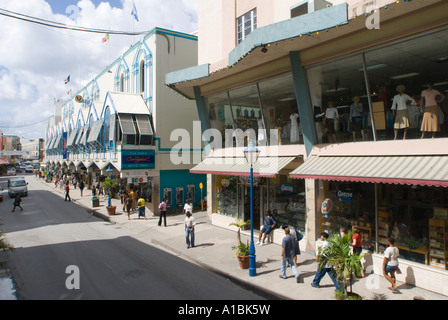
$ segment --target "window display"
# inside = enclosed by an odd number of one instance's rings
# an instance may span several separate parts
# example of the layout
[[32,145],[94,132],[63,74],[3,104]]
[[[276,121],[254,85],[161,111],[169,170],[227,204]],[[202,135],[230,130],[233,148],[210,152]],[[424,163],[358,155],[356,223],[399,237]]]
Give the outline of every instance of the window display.
[[227,216],[231,216],[238,217],[238,176],[215,176],[215,204],[214,208],[216,213],[222,214]]

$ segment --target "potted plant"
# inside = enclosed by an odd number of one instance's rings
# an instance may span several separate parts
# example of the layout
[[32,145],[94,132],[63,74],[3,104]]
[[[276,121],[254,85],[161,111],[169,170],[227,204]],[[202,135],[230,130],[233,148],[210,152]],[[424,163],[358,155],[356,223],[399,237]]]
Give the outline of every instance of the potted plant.
[[235,226],[238,228],[237,233],[237,245],[232,247],[232,248],[235,252],[235,256],[238,260],[241,268],[244,269],[248,269],[250,260],[249,259],[249,250],[250,246],[247,242],[246,244],[241,241],[241,229],[248,225],[250,225],[250,220],[244,221],[243,219],[237,218],[236,218],[235,222],[230,223],[229,225],[231,226]]
[[[335,297],[339,300],[361,300],[362,298],[352,291],[352,281],[353,275],[360,276],[362,273],[361,259],[367,254],[358,255],[351,252],[350,245],[350,241],[355,232],[350,232],[342,237],[336,234],[327,240],[331,244],[322,250],[318,257],[319,268],[323,267],[327,264],[333,268],[336,274],[338,280],[342,286],[342,289],[337,291]],[[350,290],[348,293],[347,286],[349,280],[350,282]]]
[[107,211],[109,215],[115,215],[116,210],[116,206],[112,206],[111,203],[111,194],[112,190],[115,186],[117,183],[118,182],[114,179],[111,179],[108,177],[103,181],[102,186],[103,188],[108,195],[108,204],[106,207]]

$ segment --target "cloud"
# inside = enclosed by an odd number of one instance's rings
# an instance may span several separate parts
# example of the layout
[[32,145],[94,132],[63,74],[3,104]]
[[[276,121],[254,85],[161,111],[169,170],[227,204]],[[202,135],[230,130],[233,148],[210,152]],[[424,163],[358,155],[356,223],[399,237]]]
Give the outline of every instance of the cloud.
[[[0,16],[0,86],[0,129],[6,134],[18,135],[30,139],[44,138],[47,124],[44,120],[54,114],[54,99],[67,100],[67,91],[71,89],[74,94],[102,71],[134,43],[144,36],[133,36],[110,35],[110,43],[102,44],[103,34],[72,31],[52,28],[10,18],[4,16]],[[122,0],[123,8],[115,8],[105,1],[96,6],[89,0],[78,1],[77,5],[81,10],[75,14],[55,14],[47,0],[22,0],[18,1],[0,0],[0,8],[51,21],[72,25],[98,29],[124,31],[148,31],[158,27],[189,33],[197,30],[197,0],[134,0],[138,12],[139,23],[131,16],[132,0]],[[68,74],[72,78],[68,85],[63,83]],[[28,125],[42,121],[32,127]],[[76,18],[74,22],[69,16]]]

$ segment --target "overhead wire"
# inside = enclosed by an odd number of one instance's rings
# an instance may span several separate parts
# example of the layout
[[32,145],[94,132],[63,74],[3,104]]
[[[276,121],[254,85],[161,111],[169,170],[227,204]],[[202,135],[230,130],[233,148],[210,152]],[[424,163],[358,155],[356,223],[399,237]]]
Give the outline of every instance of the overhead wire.
[[78,26],[72,26],[62,23],[56,22],[35,17],[15,12],[0,8],[0,15],[28,22],[50,27],[69,30],[76,31],[94,33],[99,33],[104,34],[106,33],[114,35],[126,35],[130,36],[147,34],[150,31],[137,31],[137,32],[110,30],[93,28],[89,28]]

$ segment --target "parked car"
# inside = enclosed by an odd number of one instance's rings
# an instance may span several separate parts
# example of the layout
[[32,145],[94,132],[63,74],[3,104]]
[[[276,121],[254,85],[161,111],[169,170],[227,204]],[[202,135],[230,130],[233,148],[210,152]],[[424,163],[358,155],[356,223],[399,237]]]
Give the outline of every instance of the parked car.
[[27,186],[28,184],[25,180],[24,178],[13,178],[8,180],[8,192],[10,197],[12,198],[19,194],[22,196],[27,196],[28,194],[28,190]]
[[10,176],[15,176],[16,174],[16,169],[12,167],[7,170],[7,175]]
[[26,166],[25,172],[28,173],[33,173],[33,166],[31,165],[27,165],[29,166]]

